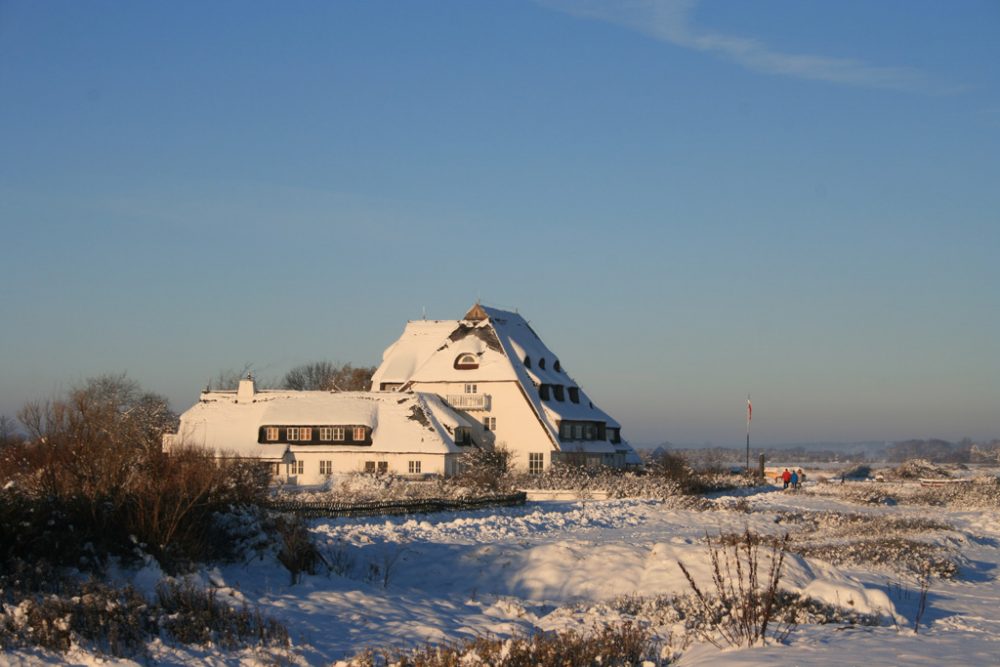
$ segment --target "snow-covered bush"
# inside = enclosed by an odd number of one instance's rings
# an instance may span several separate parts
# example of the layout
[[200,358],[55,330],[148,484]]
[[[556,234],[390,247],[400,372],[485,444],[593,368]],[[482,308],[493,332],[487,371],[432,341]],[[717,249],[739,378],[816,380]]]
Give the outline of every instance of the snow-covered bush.
[[[934,534],[955,530],[948,524],[932,518],[917,516],[886,516],[882,514],[798,511],[778,513],[774,520],[784,528],[794,530],[787,550],[802,556],[824,560],[832,564],[884,568],[898,573],[929,574],[944,578],[953,578],[958,573],[962,560],[960,553],[946,543],[928,541]],[[763,540],[773,542],[775,538],[764,536]]]
[[399,667],[455,667],[461,666],[518,667],[538,667],[595,666],[608,667],[642,665],[653,667],[667,664],[667,660],[661,660],[648,632],[637,624],[627,622],[586,633],[570,630],[559,632],[541,632],[525,636],[516,636],[507,639],[487,636],[453,644],[433,645],[405,652],[370,649],[347,663],[353,667],[375,667],[389,664]]
[[228,649],[246,646],[284,647],[290,644],[287,628],[276,620],[263,616],[259,610],[246,607],[234,608],[220,601],[213,590],[200,588],[189,583],[168,582],[159,584],[156,592],[157,602],[155,609],[159,624],[173,639],[186,644],[205,644],[212,643]]
[[90,651],[111,656],[148,658],[146,644],[156,638],[188,644],[212,643],[229,649],[243,647],[286,647],[290,644],[287,630],[281,623],[263,616],[258,610],[245,607],[236,610],[218,599],[214,591],[201,589],[189,584],[163,583],[158,587],[155,599],[149,601],[132,587],[117,588],[93,581],[81,584],[77,579],[58,576],[52,588],[59,588],[59,593],[33,594],[0,588],[0,648],[37,647],[63,653],[77,644]]
[[491,448],[473,447],[461,456],[461,474],[455,481],[457,485],[468,487],[476,492],[499,493],[512,491],[511,475],[513,456],[510,450],[502,446],[498,446]]

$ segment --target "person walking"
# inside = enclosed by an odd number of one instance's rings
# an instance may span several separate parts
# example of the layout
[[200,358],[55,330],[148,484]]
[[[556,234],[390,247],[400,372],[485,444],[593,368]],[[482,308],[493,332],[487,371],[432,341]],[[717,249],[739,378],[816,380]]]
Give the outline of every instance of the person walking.
[[783,483],[783,489],[787,489],[789,485],[791,478],[791,474],[789,470],[785,468],[781,476]]
[[798,490],[799,478],[797,472],[792,471],[790,475],[790,483],[793,490]]

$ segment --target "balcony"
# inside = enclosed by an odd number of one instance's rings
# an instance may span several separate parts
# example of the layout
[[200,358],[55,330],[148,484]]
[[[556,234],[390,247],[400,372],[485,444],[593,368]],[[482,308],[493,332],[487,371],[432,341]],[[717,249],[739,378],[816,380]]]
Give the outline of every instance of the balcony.
[[489,394],[456,394],[446,395],[444,398],[447,403],[455,409],[466,410],[478,410],[489,411],[491,408],[491,398]]

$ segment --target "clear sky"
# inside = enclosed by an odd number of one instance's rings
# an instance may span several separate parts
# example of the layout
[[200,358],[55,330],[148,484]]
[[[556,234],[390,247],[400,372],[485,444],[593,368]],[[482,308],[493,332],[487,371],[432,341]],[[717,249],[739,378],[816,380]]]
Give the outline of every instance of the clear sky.
[[3,252],[0,414],[13,415],[26,400],[46,398],[94,374],[122,371],[184,410],[217,372],[251,363],[260,377],[278,379],[295,364],[324,359],[375,365],[409,318],[459,318],[475,300],[521,311],[593,399],[623,423],[625,436],[636,442],[742,444],[747,392],[754,398],[754,442],[892,440],[913,437],[1000,438],[1000,3],[974,0],[613,2],[560,0],[487,2],[39,2],[0,0],[0,228]]

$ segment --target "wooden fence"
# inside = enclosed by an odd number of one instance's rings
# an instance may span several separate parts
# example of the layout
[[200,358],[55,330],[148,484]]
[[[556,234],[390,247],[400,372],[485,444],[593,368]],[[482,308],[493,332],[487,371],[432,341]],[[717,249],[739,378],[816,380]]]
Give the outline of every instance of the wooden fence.
[[265,503],[265,507],[278,511],[294,513],[308,518],[329,517],[349,517],[395,515],[478,509],[488,507],[513,506],[525,504],[526,495],[523,491],[505,495],[483,496],[466,499],[410,499],[360,502],[283,500],[273,500]]

